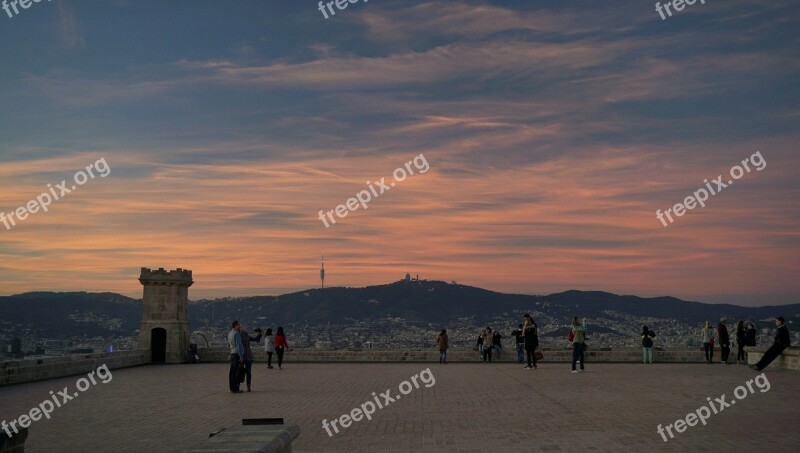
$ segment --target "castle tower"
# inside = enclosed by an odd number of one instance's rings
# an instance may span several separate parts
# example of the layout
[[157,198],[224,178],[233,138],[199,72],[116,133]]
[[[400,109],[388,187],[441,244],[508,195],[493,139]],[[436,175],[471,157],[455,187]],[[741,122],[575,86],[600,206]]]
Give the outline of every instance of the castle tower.
[[166,271],[162,268],[152,270],[142,267],[139,279],[144,288],[143,299],[143,311],[137,349],[151,351],[151,362],[156,363],[183,363],[187,361],[187,353],[189,346],[189,325],[187,317],[188,289],[193,283],[191,270],[178,269],[173,271]]

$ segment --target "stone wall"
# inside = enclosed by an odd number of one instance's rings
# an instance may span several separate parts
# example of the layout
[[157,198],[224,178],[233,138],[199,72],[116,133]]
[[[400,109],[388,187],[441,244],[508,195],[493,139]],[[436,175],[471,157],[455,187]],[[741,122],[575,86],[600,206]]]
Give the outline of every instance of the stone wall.
[[0,386],[89,373],[104,364],[111,370],[142,365],[150,362],[150,351],[117,351],[117,352],[74,355],[59,357],[34,358],[21,360],[0,362]]
[[[800,370],[800,351],[791,348],[784,350],[782,355],[777,357],[769,366],[769,368],[779,368],[796,370]],[[763,357],[764,353],[768,348],[762,347],[746,347],[745,349],[748,354],[748,363],[753,364],[757,363]]]
[[[439,352],[434,349],[423,350],[369,349],[293,349],[284,354],[284,362],[406,362],[438,362]],[[617,349],[611,350],[607,348],[596,350],[590,348],[585,353],[587,362],[642,362],[642,348]],[[654,350],[654,361],[672,363],[704,363],[704,351],[698,350]],[[201,362],[229,362],[230,354],[228,348],[200,348],[199,353]],[[462,349],[450,349],[448,353],[448,362],[481,362],[477,351]],[[543,350],[544,362],[571,362],[572,349],[559,349],[557,350]],[[499,361],[512,363],[517,361],[515,351],[504,350]],[[254,355],[257,362],[266,362],[266,353],[254,344]],[[273,365],[278,358],[273,354]],[[495,353],[492,361],[498,361]]]
[[[0,386],[89,373],[105,363],[110,370],[150,364],[150,351],[137,350],[76,355],[61,357],[36,358],[14,361],[0,362]],[[283,356],[286,363],[341,362],[407,362],[438,363],[438,350],[336,349],[292,349]],[[607,348],[596,350],[590,348],[586,352],[586,363],[597,362],[637,363],[642,361],[641,348],[617,349],[611,350]],[[704,363],[703,350],[654,350],[655,363]],[[769,367],[800,370],[800,350],[788,349],[772,363]],[[200,348],[199,353],[202,362],[228,363],[230,355],[227,348]],[[448,362],[481,362],[476,350],[451,349],[448,353]],[[545,357],[544,362],[557,362],[566,363],[571,361],[571,349],[542,350]],[[755,348],[747,347],[749,363],[755,363],[762,357],[766,348]],[[499,360],[493,355],[495,361],[512,363],[517,360],[514,351],[504,351]],[[266,354],[261,347],[254,351],[256,362],[266,362]],[[715,360],[719,361],[719,353],[715,350]],[[274,364],[278,359],[273,355]]]

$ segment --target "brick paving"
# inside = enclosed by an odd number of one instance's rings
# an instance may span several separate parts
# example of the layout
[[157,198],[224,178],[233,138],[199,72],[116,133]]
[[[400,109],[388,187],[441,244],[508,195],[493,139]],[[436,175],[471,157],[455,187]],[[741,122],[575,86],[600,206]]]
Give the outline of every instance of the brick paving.
[[[754,393],[709,419],[708,426],[693,426],[666,444],[656,432],[656,425],[671,423],[706,403],[706,397],[733,396],[734,389],[757,374],[745,366],[692,364],[588,364],[586,373],[572,375],[567,364],[542,364],[538,370],[529,371],[516,364],[454,364],[392,363],[370,364],[287,364],[284,370],[267,370],[263,363],[255,366],[253,392],[233,395],[227,391],[227,364],[147,366],[113,371],[113,380],[105,385],[99,383],[54,412],[51,419],[38,421],[31,426],[26,452],[175,452],[201,441],[217,428],[238,424],[241,418],[282,417],[301,426],[301,434],[294,444],[295,452],[427,451],[436,452],[629,451],[796,451],[800,437],[800,371],[768,370],[770,391]],[[374,414],[373,420],[358,422],[330,438],[320,423],[345,414],[388,388],[397,396],[399,383],[429,367],[436,379],[435,386],[417,389]],[[77,376],[0,388],[0,419],[14,419],[67,385],[73,394]]]

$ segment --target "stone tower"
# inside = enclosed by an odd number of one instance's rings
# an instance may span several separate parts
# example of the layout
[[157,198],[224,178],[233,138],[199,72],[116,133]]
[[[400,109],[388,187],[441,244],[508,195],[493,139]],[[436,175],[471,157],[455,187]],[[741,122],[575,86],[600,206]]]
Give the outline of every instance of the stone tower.
[[166,271],[162,268],[152,270],[142,267],[139,279],[144,288],[143,299],[143,311],[137,349],[151,351],[151,362],[156,363],[183,363],[187,361],[187,357],[189,345],[189,325],[187,317],[188,289],[193,283],[191,270],[178,269],[173,271]]

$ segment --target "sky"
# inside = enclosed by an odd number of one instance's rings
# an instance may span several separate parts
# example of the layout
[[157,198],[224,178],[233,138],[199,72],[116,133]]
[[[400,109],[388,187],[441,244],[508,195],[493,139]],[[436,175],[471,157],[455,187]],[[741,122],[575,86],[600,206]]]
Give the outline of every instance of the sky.
[[[800,5],[790,0],[700,1],[665,19],[647,1],[376,1],[354,3],[326,19],[314,1],[131,1],[55,0],[33,4],[12,17],[0,11],[0,212],[15,213],[46,192],[54,198],[45,211],[46,198],[9,229],[0,222],[0,296],[33,291],[111,291],[141,298],[140,267],[194,270],[190,298],[277,294],[319,286],[320,254],[325,253],[326,286],[363,286],[398,281],[408,272],[423,279],[452,281],[508,293],[543,294],[575,289],[746,305],[800,303],[800,153]],[[656,216],[723,175],[747,158],[751,171],[700,205],[660,222]],[[415,172],[394,186],[339,218],[335,209],[382,179],[388,185],[398,167]]]

